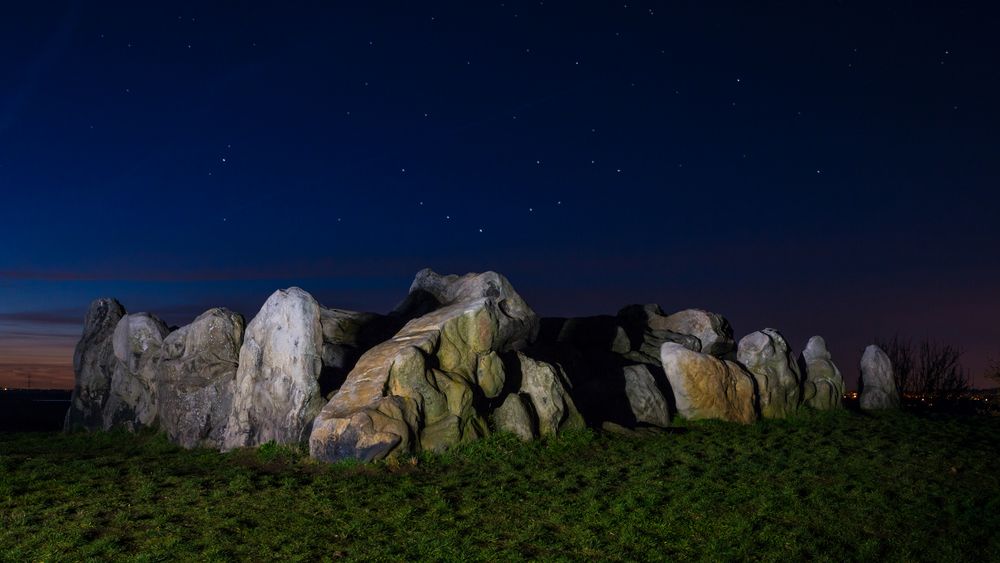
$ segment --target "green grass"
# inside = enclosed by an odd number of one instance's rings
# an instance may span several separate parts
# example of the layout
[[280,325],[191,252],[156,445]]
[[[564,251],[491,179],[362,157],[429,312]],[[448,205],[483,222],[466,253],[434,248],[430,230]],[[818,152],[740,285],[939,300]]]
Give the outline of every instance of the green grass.
[[872,416],[841,411],[744,426],[722,423],[689,423],[679,432],[636,438],[577,433],[546,442],[523,443],[503,434],[444,454],[372,465],[314,463],[296,448],[271,445],[222,455],[208,450],[184,451],[155,434],[0,434],[0,558],[7,560],[328,560],[337,558],[411,560],[509,560],[513,559],[702,560],[1000,560],[1000,417],[922,417],[901,413]]

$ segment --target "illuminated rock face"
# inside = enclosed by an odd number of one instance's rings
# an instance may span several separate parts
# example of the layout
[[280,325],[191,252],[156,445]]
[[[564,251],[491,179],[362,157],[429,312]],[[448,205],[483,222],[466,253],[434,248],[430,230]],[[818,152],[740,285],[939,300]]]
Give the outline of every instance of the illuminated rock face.
[[865,410],[879,410],[900,408],[900,397],[895,381],[890,359],[881,348],[875,345],[869,345],[865,350],[860,363],[862,386],[862,390],[860,398],[860,407]]
[[187,448],[198,447],[220,448],[223,444],[223,435],[231,412],[240,350],[243,341],[244,318],[236,313],[220,307],[205,312],[191,323],[169,334],[163,341],[157,370],[156,393],[159,424],[171,441]]
[[146,427],[153,427],[156,422],[156,370],[162,342],[169,332],[165,324],[156,316],[146,313],[137,313],[124,316],[118,323],[112,338],[113,348],[116,360],[107,401],[104,407],[103,418],[104,429],[121,428],[133,431]]
[[827,410],[843,408],[842,400],[845,390],[845,385],[841,373],[832,360],[831,354],[827,349],[825,341],[821,336],[812,336],[799,357],[799,366],[804,375],[803,394],[804,404],[818,410]]
[[308,437],[313,420],[325,402],[321,394],[319,379],[322,368],[323,335],[320,320],[320,306],[310,294],[296,287],[273,293],[247,327],[240,352],[231,411],[222,440],[224,449],[257,445],[272,441],[279,443],[302,443]]
[[664,370],[673,392],[678,414],[689,419],[717,419],[745,423],[753,422],[758,418],[754,376],[736,362],[720,359],[710,355],[692,351],[676,343],[665,343],[660,350]]
[[[238,313],[217,307],[172,332],[151,313],[127,314],[119,302],[102,298],[91,304],[74,360],[76,383],[65,429],[157,428],[183,447],[210,447],[225,450],[267,443],[308,444],[312,457],[328,461],[352,458],[369,461],[427,451],[437,452],[500,430],[528,440],[591,426],[653,432],[670,424],[672,415],[749,423],[760,417],[786,417],[804,403],[815,408],[837,408],[844,384],[820,337],[811,338],[797,365],[782,335],[770,328],[750,334],[735,347],[731,325],[721,315],[693,308],[666,316],[658,305],[629,305],[615,315],[540,319],[503,276],[493,272],[460,276],[419,271],[405,300],[388,315],[324,308],[308,293],[295,287],[273,293],[248,325]],[[866,352],[864,408],[888,408],[899,403],[887,358],[878,350]]]
[[401,314],[425,313],[407,323],[396,335],[364,353],[346,380],[316,419],[310,439],[311,456],[330,461],[348,458],[372,460],[424,450],[437,451],[466,440],[475,439],[489,432],[486,416],[474,408],[473,398],[496,396],[505,384],[506,372],[499,367],[497,355],[521,347],[534,339],[539,325],[535,314],[504,277],[492,272],[462,276],[441,276],[427,269],[418,273],[407,298],[396,311]]
[[755,378],[761,416],[767,418],[783,418],[797,411],[800,404],[800,376],[798,367],[784,338],[774,329],[766,328],[746,336],[739,341],[737,355],[738,362],[747,368]]

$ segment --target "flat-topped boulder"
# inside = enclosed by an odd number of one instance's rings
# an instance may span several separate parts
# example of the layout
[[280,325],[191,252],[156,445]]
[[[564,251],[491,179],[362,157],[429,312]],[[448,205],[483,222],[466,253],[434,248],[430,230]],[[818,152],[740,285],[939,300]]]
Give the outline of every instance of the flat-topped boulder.
[[799,367],[804,376],[803,393],[804,404],[818,410],[828,410],[842,408],[842,399],[845,389],[845,384],[841,373],[833,361],[824,339],[820,336],[813,336],[808,341],[799,358]]
[[768,328],[746,335],[738,342],[737,361],[745,367],[755,378],[761,416],[768,418],[783,418],[797,411],[801,401],[800,393],[801,379],[797,364],[786,341],[778,331]]
[[311,456],[330,461],[348,458],[371,460],[424,450],[439,450],[465,440],[478,438],[488,431],[487,419],[472,406],[476,395],[495,394],[506,382],[496,381],[502,372],[490,356],[522,347],[535,338],[538,328],[538,318],[504,277],[495,273],[442,276],[426,269],[417,274],[407,298],[397,309],[397,313],[406,315],[423,314],[409,322],[392,338],[368,350],[358,361],[340,388],[315,420],[310,440]]
[[900,408],[900,396],[895,381],[891,362],[887,354],[879,347],[875,345],[869,345],[865,350],[860,362],[861,378],[861,384],[860,407],[865,410],[879,410]]
[[193,322],[174,331],[164,339],[161,347],[156,384],[157,407],[160,426],[171,441],[187,448],[198,447],[222,448],[223,436],[231,413],[240,351],[243,340],[244,318],[239,314],[224,308],[213,308],[198,316]]
[[738,363],[717,358],[711,355],[692,351],[677,343],[665,343],[660,351],[664,371],[672,389],[678,414],[689,419],[718,419],[746,423],[754,422],[758,417],[754,376]]
[[325,403],[319,382],[322,366],[323,333],[320,318],[320,305],[307,291],[293,287],[272,294],[247,326],[240,352],[231,411],[223,437],[223,447],[227,449],[257,445],[270,441],[281,443],[302,443],[308,438],[313,420]]
[[67,412],[64,423],[64,429],[68,431],[82,429],[100,429],[104,428],[103,411],[110,390],[112,375],[116,362],[112,341],[112,337],[119,322],[126,314],[126,310],[117,300],[109,298],[99,298],[91,303],[85,316],[82,336],[75,348],[73,361],[74,371],[74,386],[71,397],[71,404]]

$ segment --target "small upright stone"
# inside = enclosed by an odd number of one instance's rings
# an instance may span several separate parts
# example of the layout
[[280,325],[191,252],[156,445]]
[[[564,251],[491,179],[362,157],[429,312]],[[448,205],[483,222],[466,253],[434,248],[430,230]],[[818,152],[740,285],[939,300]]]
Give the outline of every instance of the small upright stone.
[[821,336],[812,336],[799,358],[799,366],[805,377],[803,396],[804,404],[818,410],[828,410],[842,408],[842,402],[845,386],[841,373],[832,360],[831,354],[827,349],[825,341]]
[[864,410],[878,410],[899,408],[900,404],[899,392],[895,382],[891,361],[882,349],[875,345],[870,345],[865,350],[860,363],[862,386],[862,390],[860,398],[860,407]]

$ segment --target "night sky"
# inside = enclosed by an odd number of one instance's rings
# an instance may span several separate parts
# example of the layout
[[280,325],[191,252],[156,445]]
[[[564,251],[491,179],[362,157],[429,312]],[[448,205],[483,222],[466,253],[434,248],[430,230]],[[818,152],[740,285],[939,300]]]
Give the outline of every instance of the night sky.
[[932,9],[896,2],[735,3],[545,2],[368,3],[194,3],[182,5],[5,2],[0,17],[0,385],[70,388],[72,351],[88,304],[94,297],[116,296],[130,312],[149,311],[182,325],[210,306],[227,306],[251,318],[274,289],[298,284],[327,306],[386,312],[404,297],[414,273],[424,266],[446,273],[499,270],[541,315],[612,314],[628,303],[659,302],[667,312],[696,306],[725,314],[739,337],[766,326],[781,329],[797,352],[812,333],[824,335],[851,388],[863,346],[893,333],[959,345],[978,385],[990,357],[1000,357],[1000,108],[1000,18],[980,5],[950,1]]

